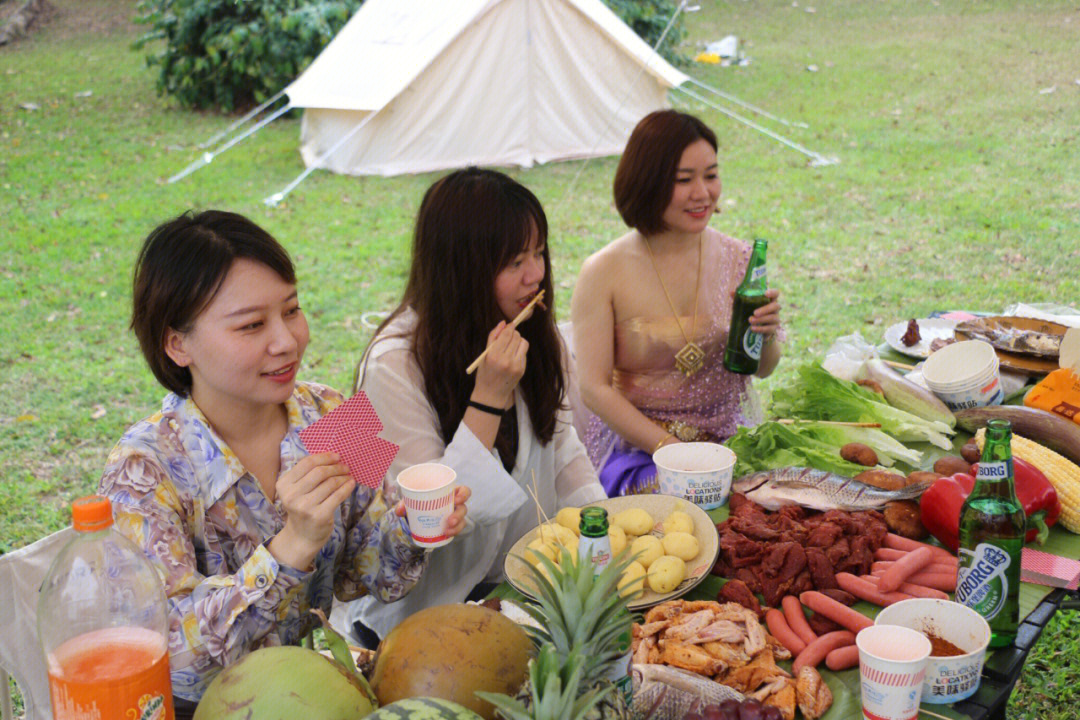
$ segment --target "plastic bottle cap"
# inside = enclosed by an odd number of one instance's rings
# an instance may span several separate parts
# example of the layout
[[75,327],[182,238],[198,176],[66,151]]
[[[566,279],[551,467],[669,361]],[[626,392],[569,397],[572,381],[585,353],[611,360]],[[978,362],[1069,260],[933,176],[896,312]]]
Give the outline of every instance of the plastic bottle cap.
[[74,530],[81,532],[96,532],[112,526],[113,520],[111,504],[108,498],[101,495],[91,495],[72,501],[72,518]]

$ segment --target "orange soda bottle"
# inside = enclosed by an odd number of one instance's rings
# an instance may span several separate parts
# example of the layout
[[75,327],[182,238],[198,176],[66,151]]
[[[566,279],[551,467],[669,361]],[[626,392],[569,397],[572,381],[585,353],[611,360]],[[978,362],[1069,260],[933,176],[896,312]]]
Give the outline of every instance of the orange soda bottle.
[[138,547],[113,529],[111,502],[106,497],[95,495],[77,499],[71,507],[75,537],[59,551],[40,589],[37,614],[38,634],[49,674],[50,696],[54,720],[174,720],[174,715],[167,646],[168,628],[166,597],[161,579]]

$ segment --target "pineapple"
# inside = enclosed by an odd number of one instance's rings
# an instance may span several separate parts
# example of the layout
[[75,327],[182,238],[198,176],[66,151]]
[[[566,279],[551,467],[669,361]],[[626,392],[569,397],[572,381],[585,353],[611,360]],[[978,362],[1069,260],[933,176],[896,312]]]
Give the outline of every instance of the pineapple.
[[550,717],[537,697],[549,692],[548,684],[561,677],[565,688],[567,679],[574,680],[582,698],[589,696],[593,701],[579,705],[579,713],[552,716],[572,720],[627,720],[630,715],[624,696],[605,675],[624,662],[633,620],[617,587],[623,571],[631,560],[625,553],[619,556],[597,577],[589,563],[573,563],[567,550],[563,549],[562,562],[558,565],[545,558],[539,559],[545,569],[532,568],[538,595],[536,603],[524,607],[542,628],[526,628],[539,648],[542,656],[556,658],[541,663],[539,655],[530,668],[530,677],[516,697],[519,707],[536,715],[513,715],[514,720],[529,718],[539,720]]
[[536,658],[530,662],[530,675],[526,685],[528,697],[524,700],[497,693],[477,692],[477,696],[495,706],[498,714],[507,720],[579,720],[590,717],[589,712],[615,690],[611,684],[603,688],[594,688],[579,693],[586,660],[575,647],[565,658],[560,657],[551,643],[542,645]]

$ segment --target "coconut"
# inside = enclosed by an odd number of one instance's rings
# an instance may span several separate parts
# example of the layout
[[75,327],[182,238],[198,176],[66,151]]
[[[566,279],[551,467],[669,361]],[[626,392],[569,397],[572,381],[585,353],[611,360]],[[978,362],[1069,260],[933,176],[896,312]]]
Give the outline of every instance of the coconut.
[[301,647],[281,646],[259,649],[248,654],[237,663],[226,668],[215,678],[205,692],[194,713],[194,720],[238,720],[252,718],[263,720],[352,720],[362,718],[372,713],[374,707],[357,677],[338,663],[316,652]]
[[380,704],[384,706],[402,699],[416,697],[435,697],[455,702],[477,713],[487,720],[494,720],[495,707],[473,695],[477,691],[514,695],[524,683],[533,646],[531,640],[521,627],[498,612],[478,605],[457,604],[427,608],[408,617],[388,633],[379,646],[370,678],[371,684]]

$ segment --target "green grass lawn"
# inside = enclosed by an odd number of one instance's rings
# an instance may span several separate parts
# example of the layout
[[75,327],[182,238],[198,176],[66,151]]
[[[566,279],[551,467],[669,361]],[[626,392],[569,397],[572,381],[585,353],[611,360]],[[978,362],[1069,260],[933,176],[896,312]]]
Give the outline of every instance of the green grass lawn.
[[[804,146],[841,160],[837,166],[810,168],[803,156],[695,102],[673,95],[676,105],[700,114],[718,131],[724,199],[714,226],[738,237],[770,238],[770,282],[782,291],[789,337],[785,360],[770,383],[783,382],[796,362],[822,352],[836,336],[857,330],[876,343],[888,324],[943,308],[998,311],[1013,301],[1080,303],[1080,7],[1071,2],[865,0],[850,2],[707,0],[687,21],[689,50],[733,32],[753,62],[743,67],[692,66],[693,76],[783,117],[808,123],[809,129],[773,127]],[[23,545],[65,525],[69,500],[94,489],[106,453],[127,425],[153,411],[162,396],[128,331],[131,268],[140,241],[155,224],[188,208],[227,208],[247,214],[282,240],[298,263],[301,296],[313,331],[303,376],[345,389],[369,334],[359,321],[364,312],[391,308],[404,283],[412,218],[433,175],[360,179],[317,172],[275,210],[260,202],[299,174],[298,119],[279,120],[180,184],[163,183],[197,156],[196,144],[228,125],[230,118],[186,112],[154,94],[153,74],[129,45],[140,31],[126,22],[93,23],[94,18],[124,15],[134,4],[101,0],[52,0],[62,15],[28,38],[0,51],[0,381],[0,552]],[[625,230],[610,200],[615,158],[508,171],[537,193],[549,214],[558,312],[565,318],[577,269],[585,257]],[[1078,619],[1072,613],[1057,619],[1010,704],[1010,717],[1070,718],[1077,680]]]

